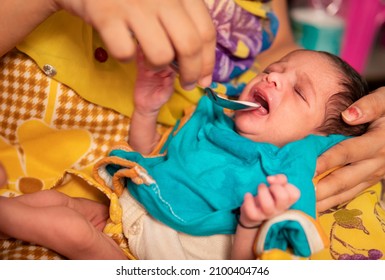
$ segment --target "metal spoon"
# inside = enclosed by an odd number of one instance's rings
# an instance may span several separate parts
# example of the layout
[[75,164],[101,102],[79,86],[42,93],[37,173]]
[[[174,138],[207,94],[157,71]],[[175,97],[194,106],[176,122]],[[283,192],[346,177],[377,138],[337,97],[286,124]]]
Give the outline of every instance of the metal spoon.
[[[215,91],[213,89],[206,87],[208,88],[204,88],[204,90],[205,94],[209,97],[211,101],[222,107],[233,110],[254,110],[259,108],[262,106],[258,103],[256,103],[245,101],[233,100],[225,98],[221,96]],[[172,69],[178,73],[179,71],[179,66],[177,62],[173,61],[170,65]]]
[[205,88],[204,90],[206,95],[210,98],[211,101],[222,107],[227,108],[233,110],[254,110],[259,108],[262,106],[258,103],[254,103],[246,101],[233,100],[225,98],[221,96],[213,90],[210,88]]

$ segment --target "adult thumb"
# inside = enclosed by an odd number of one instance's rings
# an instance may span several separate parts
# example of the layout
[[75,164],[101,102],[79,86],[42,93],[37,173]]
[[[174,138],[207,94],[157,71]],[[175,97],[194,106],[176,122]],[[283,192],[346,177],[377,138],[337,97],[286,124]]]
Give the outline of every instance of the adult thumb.
[[366,123],[371,122],[385,115],[385,87],[380,87],[371,93],[363,97],[354,103],[344,111],[342,112],[342,116],[344,120],[347,124],[354,125]]

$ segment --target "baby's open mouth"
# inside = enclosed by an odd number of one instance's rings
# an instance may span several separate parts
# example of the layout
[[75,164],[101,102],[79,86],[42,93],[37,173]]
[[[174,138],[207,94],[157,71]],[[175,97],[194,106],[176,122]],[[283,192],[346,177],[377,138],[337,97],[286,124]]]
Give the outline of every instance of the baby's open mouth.
[[254,100],[252,101],[261,105],[261,108],[264,108],[268,113],[269,111],[269,104],[266,100],[264,96],[260,92],[256,91],[255,91],[253,96]]

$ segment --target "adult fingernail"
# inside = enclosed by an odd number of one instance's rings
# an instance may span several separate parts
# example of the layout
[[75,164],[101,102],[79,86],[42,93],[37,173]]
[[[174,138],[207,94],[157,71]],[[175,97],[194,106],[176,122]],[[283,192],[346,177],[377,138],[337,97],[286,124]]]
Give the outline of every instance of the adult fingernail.
[[198,83],[199,83],[200,86],[205,87],[209,87],[211,85],[212,81],[212,76],[210,75],[208,75],[200,79]]
[[193,90],[196,86],[196,84],[194,83],[190,83],[192,84],[183,84],[182,88],[183,86],[183,90],[184,89],[188,91]]
[[362,116],[362,112],[361,111],[358,107],[353,106],[351,107],[350,107],[342,113],[343,118],[348,121],[353,121],[357,120]]

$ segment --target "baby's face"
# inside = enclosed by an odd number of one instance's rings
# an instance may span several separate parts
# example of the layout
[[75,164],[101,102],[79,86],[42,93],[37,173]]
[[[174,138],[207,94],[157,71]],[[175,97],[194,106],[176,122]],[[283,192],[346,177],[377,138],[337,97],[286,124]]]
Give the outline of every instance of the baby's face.
[[331,96],[341,90],[339,83],[341,77],[333,64],[323,55],[318,53],[305,51],[296,51],[267,67],[265,71],[256,77],[246,86],[239,99],[242,100],[261,103],[262,107],[251,111],[236,111],[235,116],[235,124],[238,133],[254,141],[261,142],[268,142],[280,146],[302,138],[310,134],[319,134],[317,128],[324,122],[327,101]]

